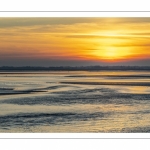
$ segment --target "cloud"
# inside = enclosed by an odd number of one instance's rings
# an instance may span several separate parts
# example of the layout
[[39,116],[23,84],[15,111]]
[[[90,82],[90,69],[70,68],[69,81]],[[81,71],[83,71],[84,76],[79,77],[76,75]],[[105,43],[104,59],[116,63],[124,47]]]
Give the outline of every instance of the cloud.
[[41,17],[32,18],[28,18],[24,17],[20,18],[16,17],[18,18],[0,18],[0,28],[18,27],[29,26],[36,26],[45,25],[43,26],[48,25],[71,25],[81,23],[91,23],[97,21],[95,22],[99,22],[100,18],[93,18],[77,17],[78,18],[74,17],[49,17],[43,18],[45,17],[39,18]]

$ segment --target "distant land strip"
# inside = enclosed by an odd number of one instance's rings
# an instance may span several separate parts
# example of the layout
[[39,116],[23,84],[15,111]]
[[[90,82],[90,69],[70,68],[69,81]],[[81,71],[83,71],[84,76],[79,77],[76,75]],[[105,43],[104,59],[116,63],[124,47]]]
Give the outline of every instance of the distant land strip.
[[59,83],[66,84],[75,84],[90,85],[115,85],[130,86],[150,86],[150,82],[61,82]]
[[150,71],[150,66],[80,66],[74,67],[68,66],[50,67],[39,67],[25,66],[19,67],[7,66],[4,66],[0,67],[0,72],[9,71],[100,71],[107,70],[105,71],[110,70],[120,70],[124,71],[129,70],[133,70],[144,71],[142,70]]

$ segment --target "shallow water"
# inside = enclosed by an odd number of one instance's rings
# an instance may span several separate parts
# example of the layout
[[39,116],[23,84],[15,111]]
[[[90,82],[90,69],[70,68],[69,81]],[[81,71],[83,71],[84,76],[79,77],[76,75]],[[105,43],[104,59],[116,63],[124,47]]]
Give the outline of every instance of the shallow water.
[[87,132],[116,132],[114,133],[123,132],[134,132],[138,133],[143,132],[150,132],[150,72],[145,72],[141,71],[137,72],[133,71],[112,71],[89,72],[83,71],[68,72],[6,72],[0,73],[0,132],[22,132],[45,132],[43,133],[52,132],[65,132],[63,133],[74,132],[78,133]]

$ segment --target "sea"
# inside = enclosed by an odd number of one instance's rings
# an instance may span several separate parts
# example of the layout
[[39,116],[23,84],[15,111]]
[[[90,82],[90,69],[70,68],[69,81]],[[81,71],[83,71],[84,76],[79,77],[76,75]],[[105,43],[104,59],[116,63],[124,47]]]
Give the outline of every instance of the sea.
[[150,133],[150,71],[44,71],[29,72],[0,72],[0,132],[3,133]]

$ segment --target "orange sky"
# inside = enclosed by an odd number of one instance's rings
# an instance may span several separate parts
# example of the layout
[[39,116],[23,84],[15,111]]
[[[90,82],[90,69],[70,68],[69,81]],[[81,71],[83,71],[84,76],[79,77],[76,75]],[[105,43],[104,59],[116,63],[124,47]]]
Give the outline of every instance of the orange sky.
[[62,64],[63,60],[74,61],[92,61],[108,63],[119,62],[137,61],[144,60],[149,60],[150,56],[150,18],[0,18],[0,60],[1,65],[5,65],[6,62],[10,62],[15,60],[15,63],[23,61],[25,62],[28,60],[35,60],[35,62],[39,60],[58,61],[62,60],[60,64]]

